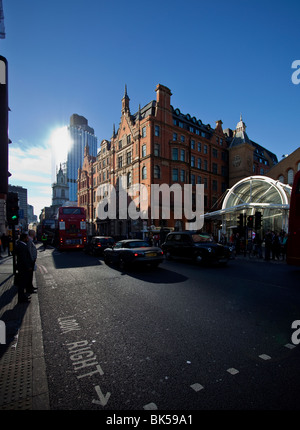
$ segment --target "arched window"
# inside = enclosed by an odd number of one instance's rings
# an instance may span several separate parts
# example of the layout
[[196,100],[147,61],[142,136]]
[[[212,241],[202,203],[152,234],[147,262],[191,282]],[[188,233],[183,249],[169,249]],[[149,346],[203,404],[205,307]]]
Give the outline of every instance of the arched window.
[[300,162],[298,162],[297,169],[298,172],[300,169]]
[[147,179],[147,171],[146,166],[143,166],[142,171],[142,179]]
[[159,179],[160,177],[160,167],[157,165],[155,165],[154,168],[154,178]]
[[291,185],[293,184],[294,177],[294,173],[293,169],[289,169],[288,172],[288,184]]
[[278,179],[279,182],[284,183],[284,176],[282,175],[280,175]]

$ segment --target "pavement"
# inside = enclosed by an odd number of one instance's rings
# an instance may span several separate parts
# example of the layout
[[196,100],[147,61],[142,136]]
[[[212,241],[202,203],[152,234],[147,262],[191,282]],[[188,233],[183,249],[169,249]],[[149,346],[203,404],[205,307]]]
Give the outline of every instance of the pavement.
[[[42,330],[40,314],[38,294],[32,294],[30,303],[17,304],[17,288],[14,284],[13,265],[13,257],[2,251],[0,261],[0,410],[50,410],[49,395],[44,354]],[[239,254],[236,259],[269,264],[286,264],[285,261],[266,261],[262,259],[255,259]],[[3,344],[3,321],[5,325],[5,344]],[[34,272],[33,285],[38,288]]]
[[[17,288],[14,284],[13,265],[13,256],[8,256],[6,252],[1,251],[0,266],[0,410],[50,410],[49,397],[44,354],[41,322],[39,306],[38,294],[31,294],[31,302],[18,304],[17,299]],[[34,272],[33,285],[37,287]]]

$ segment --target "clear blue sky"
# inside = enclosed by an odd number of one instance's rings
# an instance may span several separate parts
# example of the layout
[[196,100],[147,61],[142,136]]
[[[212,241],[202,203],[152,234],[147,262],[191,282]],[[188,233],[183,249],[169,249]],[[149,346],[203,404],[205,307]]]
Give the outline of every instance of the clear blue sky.
[[127,84],[131,113],[156,98],[155,87],[159,82],[172,90],[171,104],[185,113],[189,113],[214,127],[217,120],[223,120],[223,128],[235,128],[241,113],[246,124],[249,138],[272,151],[281,159],[282,154],[289,154],[300,146],[300,86],[292,83],[292,62],[300,59],[300,0],[273,1],[259,0],[216,0],[211,2],[200,0],[181,1],[173,0],[152,0],[152,2],[108,0],[3,0],[6,39],[0,39],[0,54],[7,58],[9,67],[9,103],[11,111],[9,116],[10,160],[11,184],[23,186],[28,189],[28,199],[35,209],[35,214],[39,215],[41,208],[51,204],[51,153],[49,141],[52,130],[59,126],[68,125],[73,112],[85,116],[100,141],[111,138],[114,122],[118,128],[125,84]]

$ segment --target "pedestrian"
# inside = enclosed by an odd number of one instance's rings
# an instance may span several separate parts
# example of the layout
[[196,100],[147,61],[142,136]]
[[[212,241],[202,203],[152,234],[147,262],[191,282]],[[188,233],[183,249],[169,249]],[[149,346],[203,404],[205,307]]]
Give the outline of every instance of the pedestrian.
[[28,235],[28,247],[32,261],[32,270],[30,274],[30,281],[28,287],[28,293],[33,293],[37,292],[37,290],[33,285],[33,273],[35,269],[36,265],[37,254],[37,250],[35,245],[34,242],[36,234],[34,230],[29,230]]
[[280,249],[280,245],[279,236],[277,232],[273,232],[272,237],[272,260],[276,260],[275,259],[279,260]]
[[267,261],[271,260],[270,259],[272,244],[272,235],[270,231],[271,230],[268,230],[265,235],[264,242],[265,240],[265,260]]
[[11,236],[9,234],[8,239],[8,256],[14,255],[12,254],[13,252],[13,241]]
[[44,249],[45,250],[46,250],[47,244],[47,236],[44,232],[41,238]]
[[30,298],[25,294],[25,290],[27,290],[30,282],[30,278],[32,269],[32,261],[29,250],[28,245],[28,233],[21,233],[20,238],[16,244],[16,257],[17,259],[16,263],[17,271],[16,282],[18,289],[18,303],[26,303],[30,302]]

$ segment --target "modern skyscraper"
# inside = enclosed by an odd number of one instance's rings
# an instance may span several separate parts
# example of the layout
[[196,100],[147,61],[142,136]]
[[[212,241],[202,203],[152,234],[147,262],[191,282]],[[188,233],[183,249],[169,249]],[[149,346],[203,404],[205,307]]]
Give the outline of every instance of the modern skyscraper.
[[82,167],[85,146],[88,146],[90,155],[95,156],[97,155],[97,138],[94,133],[94,129],[89,126],[86,118],[77,114],[73,114],[70,118],[70,124],[68,128],[72,142],[72,143],[67,156],[67,183],[69,187],[69,201],[77,201],[77,186],[78,168]]

